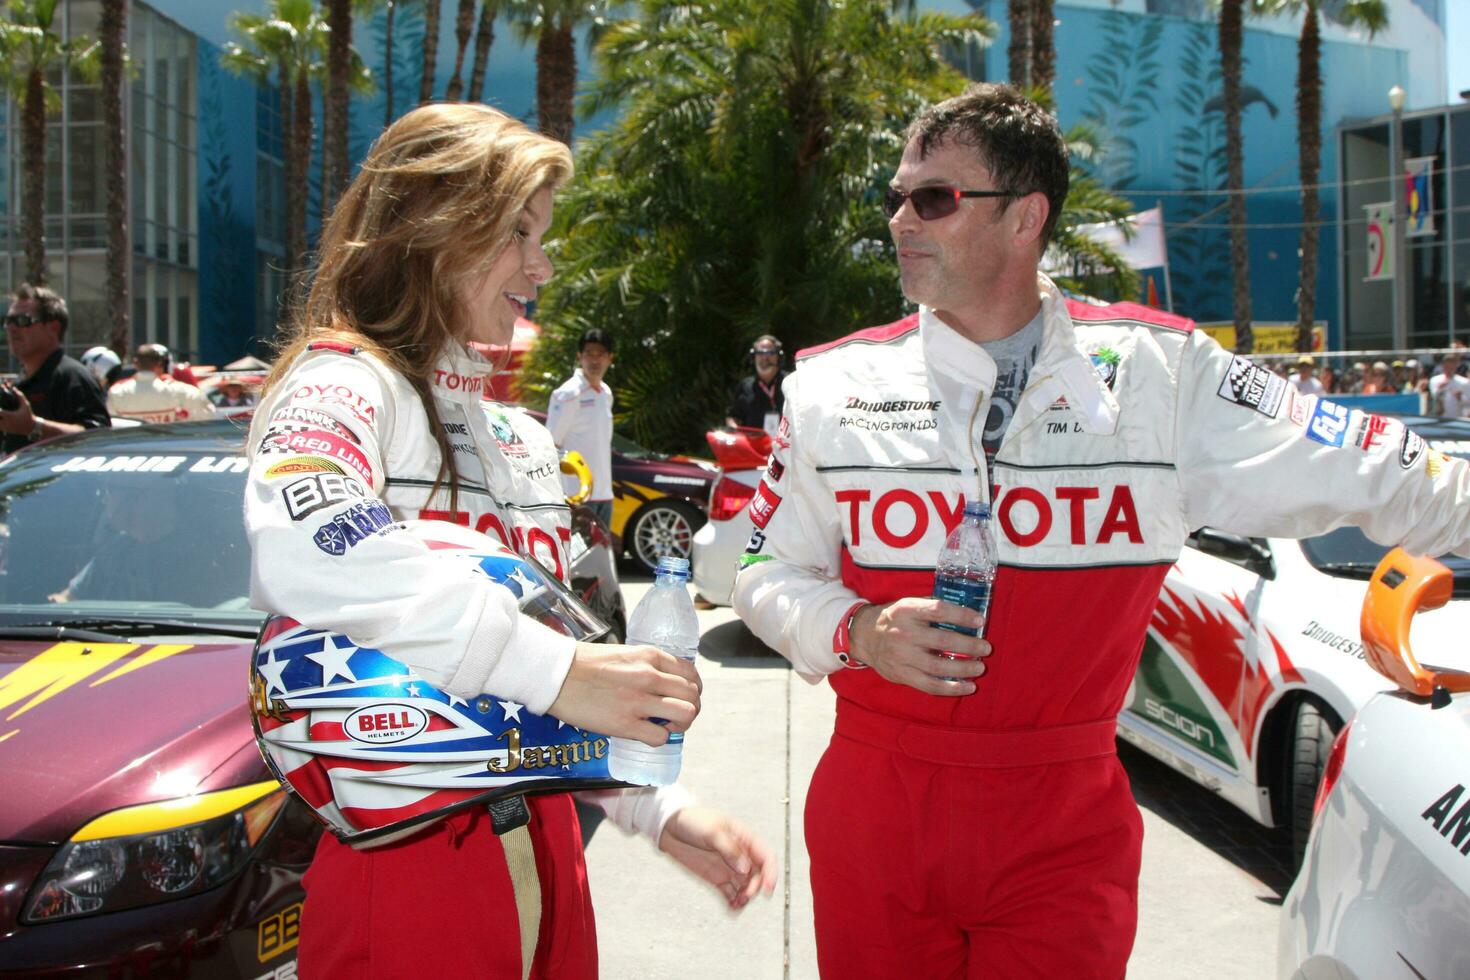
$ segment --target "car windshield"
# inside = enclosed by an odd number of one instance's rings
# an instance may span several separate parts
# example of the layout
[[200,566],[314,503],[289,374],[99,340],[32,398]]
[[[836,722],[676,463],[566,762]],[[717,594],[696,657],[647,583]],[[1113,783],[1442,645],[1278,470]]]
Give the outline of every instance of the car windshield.
[[249,608],[250,557],[241,514],[247,458],[231,454],[179,451],[95,450],[21,453],[0,469],[0,626],[120,619],[247,625],[260,622],[262,614]]
[[614,451],[629,459],[646,460],[657,460],[667,458],[665,454],[659,453],[649,449],[615,432],[612,436],[611,445]]

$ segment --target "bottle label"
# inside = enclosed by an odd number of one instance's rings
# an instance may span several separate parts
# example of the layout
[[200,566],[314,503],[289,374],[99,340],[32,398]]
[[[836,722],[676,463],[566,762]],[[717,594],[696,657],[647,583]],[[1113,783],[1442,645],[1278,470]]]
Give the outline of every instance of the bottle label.
[[[980,612],[983,616],[987,614],[991,593],[991,583],[987,581],[945,576],[936,578],[934,597],[953,604],[963,606]],[[935,622],[934,626],[972,636],[984,635],[984,627],[978,630],[942,622]]]

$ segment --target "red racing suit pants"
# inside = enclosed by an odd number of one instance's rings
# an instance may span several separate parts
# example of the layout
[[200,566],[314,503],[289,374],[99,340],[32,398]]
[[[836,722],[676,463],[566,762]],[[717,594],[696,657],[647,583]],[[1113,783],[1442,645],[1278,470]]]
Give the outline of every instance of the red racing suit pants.
[[813,775],[805,812],[820,973],[829,980],[900,977],[1024,980],[1028,978],[1123,978],[1135,935],[1142,823],[1116,752],[1112,720],[1044,729],[994,732],[922,725],[884,715],[839,697],[835,735]]
[[[304,881],[306,892],[298,952],[299,975],[306,980],[352,977],[356,980],[453,977],[486,980],[521,980],[520,934],[512,885],[503,849],[486,810],[476,808],[450,816],[411,838],[375,849],[355,850],[324,833]],[[598,974],[596,933],[578,820],[570,794],[528,797],[531,834],[542,896],[539,938],[530,976],[535,980],[595,980]]]

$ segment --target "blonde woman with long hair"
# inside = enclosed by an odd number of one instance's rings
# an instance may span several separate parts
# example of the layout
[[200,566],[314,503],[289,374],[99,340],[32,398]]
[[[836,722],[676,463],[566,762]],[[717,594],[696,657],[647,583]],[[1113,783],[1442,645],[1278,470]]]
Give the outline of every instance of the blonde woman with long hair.
[[[587,730],[659,744],[691,723],[700,709],[699,680],[694,667],[652,647],[579,643],[519,613],[514,592],[482,576],[467,580],[463,564],[433,546],[440,518],[485,534],[562,575],[569,566],[569,513],[561,496],[549,434],[520,412],[486,413],[482,387],[493,368],[470,345],[508,347],[514,323],[554,271],[541,245],[551,221],[553,192],[572,172],[566,147],[483,105],[437,104],[411,111],[383,132],[324,229],[318,268],[263,393],[249,437],[253,460],[245,511],[253,552],[253,605],[384,650],[448,696],[473,702],[488,695]],[[360,850],[325,833],[308,874],[299,950],[303,977],[596,977],[596,940],[578,822],[568,793],[530,797],[530,837],[541,904],[528,915],[509,868],[516,863],[483,807],[460,809],[407,838]],[[774,858],[741,824],[697,805],[679,787],[589,793],[621,828],[640,831],[716,887],[735,908],[774,886]]]

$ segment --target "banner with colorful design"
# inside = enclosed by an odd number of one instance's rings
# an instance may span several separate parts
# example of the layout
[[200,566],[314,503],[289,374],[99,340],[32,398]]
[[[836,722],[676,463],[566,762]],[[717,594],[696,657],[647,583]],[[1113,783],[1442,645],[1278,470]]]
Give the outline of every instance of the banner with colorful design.
[[1393,208],[1392,202],[1363,205],[1366,220],[1367,268],[1363,281],[1392,280],[1394,273]]
[[1406,218],[1405,237],[1432,236],[1435,232],[1432,205],[1432,183],[1431,178],[1436,157],[1409,158],[1405,162],[1404,185],[1403,189]]

